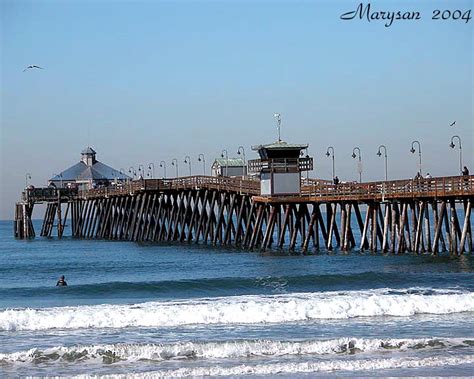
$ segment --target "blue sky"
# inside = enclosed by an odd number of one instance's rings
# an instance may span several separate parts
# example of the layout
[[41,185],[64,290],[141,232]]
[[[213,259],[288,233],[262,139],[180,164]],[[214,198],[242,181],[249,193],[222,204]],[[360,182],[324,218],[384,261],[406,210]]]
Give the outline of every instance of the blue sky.
[[[430,20],[433,9],[472,9],[473,1],[371,1],[372,10],[416,10],[422,13],[421,21],[396,21],[387,29],[382,23],[363,20],[341,21],[340,15],[357,7],[359,1],[208,1],[1,1],[1,167],[2,173],[0,218],[9,219],[13,216],[14,203],[24,186],[26,172],[31,173],[33,185],[40,186],[51,176],[78,161],[82,149],[89,144],[98,151],[98,159],[118,169],[179,158],[181,173],[187,172],[183,160],[186,155],[191,155],[194,173],[202,173],[197,154],[204,153],[209,165],[225,148],[234,156],[239,145],[244,145],[248,159],[255,156],[249,146],[273,141],[277,138],[273,112],[282,113],[282,138],[290,142],[310,143],[309,154],[315,157],[315,170],[310,176],[330,179],[332,162],[325,155],[327,145],[335,146],[336,172],[342,180],[357,180],[356,162],[351,157],[353,146],[361,148],[365,180],[378,180],[384,177],[383,160],[376,155],[378,145],[388,146],[389,178],[410,178],[417,172],[417,157],[409,152],[411,141],[418,139],[422,145],[424,170],[435,176],[458,174],[458,154],[448,147],[452,134],[459,134],[462,139],[465,163],[474,172],[473,144],[473,22]],[[44,66],[45,70],[21,72],[29,63]],[[456,119],[457,127],[448,127]]]

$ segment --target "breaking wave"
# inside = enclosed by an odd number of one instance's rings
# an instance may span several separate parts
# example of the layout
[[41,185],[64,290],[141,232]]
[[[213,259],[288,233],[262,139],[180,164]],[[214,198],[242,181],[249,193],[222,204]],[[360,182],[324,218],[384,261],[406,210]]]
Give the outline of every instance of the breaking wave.
[[[345,371],[352,371],[356,372],[374,370],[381,370],[436,367],[466,365],[470,365],[474,363],[474,356],[470,355],[465,355],[461,356],[442,356],[423,358],[405,358],[371,359],[345,360],[334,360],[315,362],[285,363],[274,363],[251,365],[242,364],[229,367],[223,367],[219,365],[208,367],[202,367],[182,368],[141,373],[131,374],[105,375],[100,378],[138,378],[173,377],[193,377],[216,376],[269,375]],[[82,375],[75,378],[88,378],[91,376],[86,375]]]
[[474,339],[451,339],[435,338],[413,339],[376,339],[354,338],[339,338],[328,340],[291,341],[257,340],[243,340],[219,342],[180,342],[172,344],[118,344],[62,347],[64,346],[42,349],[35,348],[24,351],[0,354],[0,363],[28,363],[67,362],[71,363],[89,360],[96,360],[105,363],[113,363],[121,361],[137,361],[141,360],[160,361],[175,359],[211,359],[307,355],[352,354],[380,351],[403,351],[427,349],[460,348],[474,346]]
[[380,289],[361,291],[347,291],[312,293],[297,293],[278,295],[251,295],[164,302],[151,302],[128,305],[102,305],[63,307],[32,309],[28,308],[0,310],[0,330],[33,330],[99,328],[150,327],[164,327],[203,324],[239,324],[282,323],[323,319],[346,319],[358,317],[389,316],[409,316],[419,314],[447,314],[474,311],[474,291],[410,288],[408,289]]

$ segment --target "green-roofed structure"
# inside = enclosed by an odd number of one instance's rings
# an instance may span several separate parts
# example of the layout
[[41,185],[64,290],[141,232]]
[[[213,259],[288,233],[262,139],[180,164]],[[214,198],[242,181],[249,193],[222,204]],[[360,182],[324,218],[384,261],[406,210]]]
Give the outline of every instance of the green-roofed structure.
[[216,158],[213,163],[211,167],[212,176],[218,176],[239,177],[247,175],[247,169],[245,161],[241,158]]

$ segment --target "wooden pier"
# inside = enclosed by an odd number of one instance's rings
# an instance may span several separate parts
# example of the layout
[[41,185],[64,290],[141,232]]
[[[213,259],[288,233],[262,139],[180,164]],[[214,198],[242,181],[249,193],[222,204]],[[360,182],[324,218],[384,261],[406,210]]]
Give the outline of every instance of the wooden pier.
[[34,204],[44,201],[47,205],[40,236],[52,237],[55,226],[58,237],[62,237],[66,220],[70,219],[71,233],[74,238],[91,238],[145,242],[169,242],[196,243],[237,247],[248,250],[280,250],[302,254],[314,253],[320,249],[349,251],[354,249],[364,251],[398,254],[409,252],[438,254],[444,252],[455,255],[472,253],[472,211],[474,196],[474,176],[460,176],[423,179],[360,183],[347,183],[335,185],[328,181],[302,180],[300,194],[288,196],[260,196],[260,181],[256,179],[200,176],[171,179],[153,179],[132,181],[121,186],[82,191],[50,188],[25,190],[21,202],[17,203],[14,228],[16,238],[35,237],[31,216]]

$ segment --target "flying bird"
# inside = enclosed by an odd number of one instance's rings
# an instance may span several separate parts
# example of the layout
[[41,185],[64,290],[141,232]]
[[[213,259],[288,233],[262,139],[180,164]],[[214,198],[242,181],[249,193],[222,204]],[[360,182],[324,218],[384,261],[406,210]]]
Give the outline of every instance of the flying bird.
[[43,69],[42,67],[35,65],[30,65],[26,67],[23,71],[24,72],[30,69]]
[[450,126],[454,126],[456,123],[456,121],[455,121],[451,123]]

